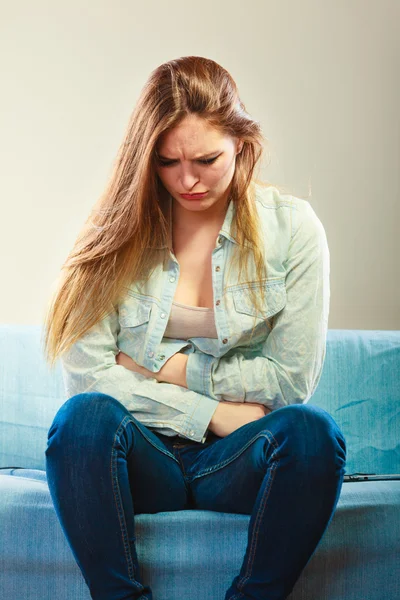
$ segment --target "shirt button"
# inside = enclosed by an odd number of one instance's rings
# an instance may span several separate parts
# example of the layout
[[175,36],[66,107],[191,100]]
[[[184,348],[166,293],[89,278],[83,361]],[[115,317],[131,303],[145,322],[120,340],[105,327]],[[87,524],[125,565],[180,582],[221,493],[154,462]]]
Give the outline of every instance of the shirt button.
[[217,271],[220,271],[220,266],[218,266],[214,269]]
[[160,355],[159,354],[157,358],[160,360],[163,360],[165,357],[165,355],[161,354]]
[[220,301],[219,298],[216,302],[216,305],[219,306],[220,305]]
[[171,282],[175,282],[175,277],[170,277],[169,280]]
[[166,317],[166,313],[161,313],[160,316],[161,318],[165,318]]
[[150,351],[149,353],[148,351],[148,356],[151,357],[155,356],[154,355],[154,352]]
[[225,338],[222,340],[223,344],[225,344],[229,341],[227,340],[229,339]]
[[192,430],[188,433],[192,436],[195,434],[194,430]]
[[222,242],[222,238],[220,235],[218,238],[218,243],[221,244]]

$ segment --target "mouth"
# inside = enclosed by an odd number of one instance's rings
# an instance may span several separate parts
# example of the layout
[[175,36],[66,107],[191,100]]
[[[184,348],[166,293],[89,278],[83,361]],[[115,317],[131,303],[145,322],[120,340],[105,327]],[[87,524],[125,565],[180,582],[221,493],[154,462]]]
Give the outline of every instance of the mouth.
[[208,192],[207,190],[207,192],[192,194],[180,194],[180,195],[182,198],[191,200],[198,199],[205,197]]

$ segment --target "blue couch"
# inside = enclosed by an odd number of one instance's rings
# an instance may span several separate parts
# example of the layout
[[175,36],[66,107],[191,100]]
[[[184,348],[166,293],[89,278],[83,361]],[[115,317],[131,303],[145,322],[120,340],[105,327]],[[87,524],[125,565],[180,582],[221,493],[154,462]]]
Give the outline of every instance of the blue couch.
[[[0,600],[90,600],[90,594],[65,538],[52,504],[46,480],[45,457],[48,430],[57,410],[66,400],[59,361],[54,371],[49,370],[44,360],[41,343],[42,326],[0,325]],[[324,368],[318,388],[309,403],[321,406],[335,418],[347,441],[347,473],[400,473],[400,331],[329,330]],[[290,596],[290,600],[400,600],[400,480],[382,481],[344,481],[335,515]],[[142,579],[151,586],[155,600],[222,600],[226,590],[239,570],[246,547],[250,516],[196,510],[139,514],[135,519],[138,557],[142,568]]]

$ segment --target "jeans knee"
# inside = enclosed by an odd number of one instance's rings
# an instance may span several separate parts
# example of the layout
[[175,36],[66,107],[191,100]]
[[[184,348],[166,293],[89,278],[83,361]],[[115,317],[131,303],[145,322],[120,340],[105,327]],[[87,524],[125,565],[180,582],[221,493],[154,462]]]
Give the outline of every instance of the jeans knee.
[[72,396],[58,409],[48,433],[48,440],[53,435],[55,431],[67,430],[71,430],[72,435],[78,436],[80,431],[85,435],[93,434],[96,428],[99,429],[100,424],[110,422],[111,416],[117,414],[117,418],[122,419],[124,415],[132,416],[122,404],[112,396],[98,392],[84,392]]
[[285,443],[297,457],[301,456],[307,460],[314,460],[327,466],[330,462],[336,466],[344,466],[346,459],[346,441],[338,425],[331,415],[324,409],[315,405],[307,404],[294,404],[283,407],[279,412],[283,422],[282,426],[285,431]]
[[329,460],[336,466],[344,466],[346,459],[346,442],[343,434],[333,417],[323,408],[315,405],[307,404],[302,404],[305,426],[305,434],[309,435],[312,441],[310,445],[310,452],[312,452],[317,456],[322,456],[328,465]]

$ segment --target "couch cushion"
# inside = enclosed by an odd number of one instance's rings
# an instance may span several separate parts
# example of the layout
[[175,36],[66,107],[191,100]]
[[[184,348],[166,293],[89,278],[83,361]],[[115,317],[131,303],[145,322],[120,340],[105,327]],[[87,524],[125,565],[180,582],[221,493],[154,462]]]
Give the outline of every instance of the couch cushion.
[[347,442],[347,454],[346,473],[400,473],[400,331],[348,330],[328,330],[327,353],[321,378],[315,394],[311,398],[310,403],[320,406],[331,414],[339,426]]
[[41,342],[42,326],[3,324],[0,328],[0,467],[13,466],[45,470],[45,451],[47,444],[47,434],[58,408],[66,401],[60,361],[56,363],[55,369],[51,372],[44,360]]
[[[308,600],[312,598],[335,600],[395,600],[400,597],[400,580],[398,576],[398,557],[400,553],[400,481],[344,482],[335,513],[320,543],[300,577],[289,600]],[[246,547],[250,516],[208,511],[187,510],[137,515],[135,519],[136,547],[144,581],[150,585],[155,599],[164,600],[188,599],[199,600],[223,598],[233,578],[239,571]],[[19,600],[23,598],[37,598],[41,600],[90,600],[90,595],[61,528],[52,504],[45,473],[39,470],[5,470],[0,477],[0,557],[3,575],[0,579],[0,598]]]

